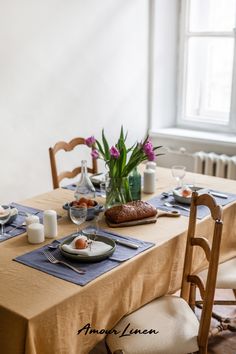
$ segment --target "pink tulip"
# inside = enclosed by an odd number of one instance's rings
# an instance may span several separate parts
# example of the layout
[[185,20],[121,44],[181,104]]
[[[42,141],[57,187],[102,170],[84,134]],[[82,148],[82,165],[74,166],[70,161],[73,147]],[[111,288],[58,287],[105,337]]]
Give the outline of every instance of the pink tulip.
[[95,149],[93,149],[91,153],[92,158],[94,159],[98,159],[99,157],[99,152]]
[[116,147],[112,146],[110,149],[110,153],[111,157],[115,158],[113,159],[118,159],[120,155],[120,153],[118,149]]
[[95,145],[96,141],[95,137],[93,136],[91,136],[85,139],[85,144],[89,147],[93,147]]

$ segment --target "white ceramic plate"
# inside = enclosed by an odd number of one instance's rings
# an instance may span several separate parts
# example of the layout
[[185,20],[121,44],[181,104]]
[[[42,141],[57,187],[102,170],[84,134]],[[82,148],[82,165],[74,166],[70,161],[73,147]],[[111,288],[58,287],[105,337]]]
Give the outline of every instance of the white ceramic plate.
[[[180,187],[175,189],[174,188],[173,193],[174,199],[178,202],[184,204],[191,204],[191,196],[187,197],[182,196],[181,191],[182,188]],[[200,187],[193,187],[189,186],[188,189],[189,187],[192,191],[196,191],[200,194],[202,194],[206,192],[207,190],[206,188]]]
[[82,262],[96,262],[100,261],[109,257],[114,253],[116,246],[115,241],[108,237],[100,235],[91,234],[89,237],[91,239],[95,239],[98,241],[103,242],[111,246],[111,249],[108,251],[103,253],[103,254],[91,256],[78,254],[75,254],[67,252],[63,249],[63,245],[65,244],[69,245],[76,236],[73,235],[64,240],[59,247],[62,254],[67,258],[75,261]]
[[90,179],[91,181],[94,186],[98,186],[99,187],[102,182],[105,182],[105,173],[96,173],[98,174],[94,174],[90,176]]

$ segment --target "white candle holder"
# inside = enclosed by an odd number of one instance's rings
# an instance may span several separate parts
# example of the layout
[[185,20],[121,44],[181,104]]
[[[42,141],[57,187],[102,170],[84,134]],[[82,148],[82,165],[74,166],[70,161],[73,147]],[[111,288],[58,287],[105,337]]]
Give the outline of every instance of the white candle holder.
[[46,210],[45,212],[44,210],[43,220],[45,235],[46,238],[55,238],[57,235],[57,214],[55,210]]
[[36,244],[41,243],[45,241],[44,232],[44,227],[42,224],[38,223],[33,223],[29,225],[28,224],[27,230],[28,238],[28,242],[32,244]]

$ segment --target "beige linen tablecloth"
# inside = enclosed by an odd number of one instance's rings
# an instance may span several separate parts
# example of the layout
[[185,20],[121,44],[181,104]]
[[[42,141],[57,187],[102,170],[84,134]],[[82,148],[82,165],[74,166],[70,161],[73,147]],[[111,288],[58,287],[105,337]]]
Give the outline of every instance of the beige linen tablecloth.
[[[0,244],[0,351],[4,354],[86,354],[105,336],[101,334],[86,334],[82,332],[79,336],[76,332],[88,323],[95,329],[111,329],[120,318],[155,298],[175,291],[180,288],[188,217],[181,216],[180,218],[159,218],[155,224],[116,229],[117,233],[155,242],[156,246],[150,249],[101,276],[83,287],[62,280],[11,260],[20,255],[39,247],[39,245],[28,245],[26,233],[16,237]],[[59,232],[58,239],[74,231],[76,227],[67,218],[61,206],[66,202],[73,199],[73,191],[58,189],[52,192],[21,202],[23,204],[43,209],[55,209],[60,214],[65,216],[59,223]],[[221,251],[221,260],[228,259],[236,255],[236,203],[224,207],[224,227]],[[195,175],[195,180],[201,185],[225,192],[231,192],[236,193],[236,181],[226,180],[207,176]],[[174,186],[174,182],[169,169],[157,168],[157,194]],[[197,233],[206,236],[211,224],[209,217],[198,222]],[[196,269],[201,269],[203,265],[203,255],[198,252],[195,264]],[[143,199],[149,199],[152,195],[145,195]],[[109,229],[102,221],[100,226]],[[48,239],[44,244],[52,241]]]

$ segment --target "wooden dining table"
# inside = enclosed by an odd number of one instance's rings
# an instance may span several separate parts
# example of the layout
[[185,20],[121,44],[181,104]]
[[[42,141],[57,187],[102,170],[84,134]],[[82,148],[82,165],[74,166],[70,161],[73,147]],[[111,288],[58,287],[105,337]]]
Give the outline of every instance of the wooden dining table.
[[[141,240],[154,242],[154,246],[126,261],[121,263],[115,268],[101,275],[84,286],[77,285],[12,260],[17,257],[53,241],[49,238],[42,244],[33,245],[28,243],[26,232],[20,235],[0,243],[0,352],[4,354],[87,354],[100,341],[105,337],[104,329],[109,330],[125,315],[134,311],[157,297],[174,293],[180,288],[187,230],[189,218],[184,216],[176,218],[158,218],[156,223],[129,227],[116,228],[116,232],[121,235],[127,235]],[[75,230],[75,226],[68,218],[67,213],[62,207],[64,203],[73,200],[73,191],[61,188],[46,193],[20,202],[25,205],[44,210],[53,209],[62,217],[58,222],[58,239],[70,234]],[[223,261],[236,256],[236,202],[226,205],[223,209],[223,215],[224,225],[220,259]],[[188,174],[201,186],[214,189],[223,192],[236,193],[236,181],[195,174]],[[156,168],[156,194],[171,190],[175,185],[170,169]],[[197,234],[207,236],[212,223],[211,218],[207,216],[197,222]],[[205,267],[204,255],[198,252],[195,256],[194,266],[197,271]],[[102,333],[88,333],[84,330],[77,334],[86,325]],[[99,226],[102,230],[110,230],[102,216]],[[153,195],[143,194],[142,199],[149,200]],[[98,200],[103,203],[103,198]]]

